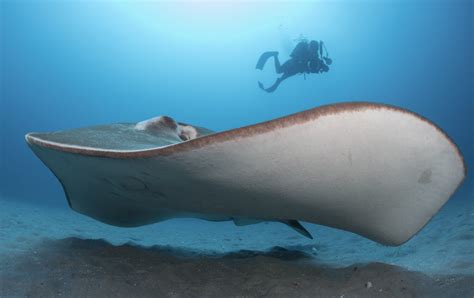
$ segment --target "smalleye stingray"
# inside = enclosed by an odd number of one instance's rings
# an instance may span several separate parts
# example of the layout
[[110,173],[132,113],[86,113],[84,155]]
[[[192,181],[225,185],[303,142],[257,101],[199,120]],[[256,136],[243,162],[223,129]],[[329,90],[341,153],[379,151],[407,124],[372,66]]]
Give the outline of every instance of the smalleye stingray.
[[305,221],[337,228],[356,233],[385,245],[400,245],[417,233],[438,211],[463,181],[466,171],[462,155],[457,147],[443,131],[430,121],[408,110],[381,104],[356,102],[327,105],[273,120],[217,133],[203,128],[178,122],[169,117],[162,116],[134,124],[114,124],[47,133],[28,133],[25,138],[33,151],[49,168],[61,182],[70,206],[73,210],[112,225],[125,227],[140,226],[178,217],[194,217],[213,221],[233,220],[237,226],[265,221],[279,221],[287,224],[305,236],[312,237],[298,221]]

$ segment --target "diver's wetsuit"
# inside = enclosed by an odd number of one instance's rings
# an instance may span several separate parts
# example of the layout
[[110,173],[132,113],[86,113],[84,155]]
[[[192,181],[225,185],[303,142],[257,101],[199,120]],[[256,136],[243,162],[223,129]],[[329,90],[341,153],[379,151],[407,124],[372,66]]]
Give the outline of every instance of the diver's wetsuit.
[[280,83],[284,80],[299,73],[309,73],[308,65],[304,61],[300,60],[291,59],[287,61],[281,66],[277,55],[274,56],[276,74],[279,74],[283,73],[283,75],[276,80],[273,85],[265,89],[262,83],[258,81],[259,87],[268,92],[272,92],[276,90]]
[[277,74],[283,73],[283,75],[276,80],[273,85],[265,89],[262,83],[258,82],[259,87],[267,92],[271,92],[275,91],[281,82],[286,79],[297,74],[313,73],[317,73],[330,70],[320,58],[319,54],[322,43],[318,43],[317,41],[313,41],[309,44],[305,41],[301,41],[292,52],[290,56],[291,58],[282,65],[280,63],[278,56],[278,52],[264,52],[257,63],[256,68],[262,70],[266,62],[270,57],[274,57],[275,69]]

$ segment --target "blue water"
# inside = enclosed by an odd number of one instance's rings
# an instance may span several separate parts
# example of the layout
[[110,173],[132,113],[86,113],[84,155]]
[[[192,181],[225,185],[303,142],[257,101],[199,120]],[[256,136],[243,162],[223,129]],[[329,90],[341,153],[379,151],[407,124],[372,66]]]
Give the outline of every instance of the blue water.
[[[161,3],[46,1],[1,1],[1,71],[0,126],[1,148],[0,194],[3,200],[68,208],[62,189],[56,179],[25,144],[24,135],[32,131],[50,131],[117,122],[136,122],[158,115],[168,115],[177,120],[219,131],[264,121],[321,105],[344,101],[362,101],[379,102],[403,107],[425,116],[446,131],[463,152],[468,168],[467,179],[451,201],[473,208],[474,187],[471,171],[474,167],[473,128],[473,1],[357,1],[282,3],[243,2],[223,3]],[[255,64],[262,51],[279,50],[281,59],[285,60],[301,36],[324,41],[333,61],[329,73],[293,77],[282,83],[276,93],[266,93],[258,88],[257,81],[262,80],[267,86],[275,77],[270,62],[263,72],[255,70]]]

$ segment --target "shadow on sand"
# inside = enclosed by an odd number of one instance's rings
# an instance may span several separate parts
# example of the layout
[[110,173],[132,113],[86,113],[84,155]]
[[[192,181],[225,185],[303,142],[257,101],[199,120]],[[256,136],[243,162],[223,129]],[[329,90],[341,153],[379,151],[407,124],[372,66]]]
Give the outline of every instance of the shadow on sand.
[[209,297],[248,296],[288,297],[341,296],[391,296],[470,297],[474,295],[474,276],[428,276],[421,273],[407,271],[399,267],[378,263],[365,264],[336,269],[315,264],[313,257],[297,250],[276,247],[266,252],[248,251],[240,251],[227,254],[201,253],[170,247],[156,247],[146,248],[130,244],[115,246],[105,241],[74,238],[68,238],[60,240],[45,240],[26,253],[2,259],[0,263],[1,296],[72,296],[129,297],[133,296],[188,297],[204,296]]

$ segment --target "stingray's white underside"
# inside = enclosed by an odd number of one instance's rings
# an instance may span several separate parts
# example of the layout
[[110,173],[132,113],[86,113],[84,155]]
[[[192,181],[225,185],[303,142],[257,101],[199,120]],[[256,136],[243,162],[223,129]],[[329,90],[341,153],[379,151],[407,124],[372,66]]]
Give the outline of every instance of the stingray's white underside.
[[130,151],[109,151],[50,142],[34,134],[27,135],[27,141],[38,156],[55,174],[63,185],[70,204],[74,210],[110,224],[122,226],[133,226],[151,223],[178,216],[194,216],[208,219],[249,218],[265,220],[296,219],[334,227],[353,232],[384,244],[398,245],[406,241],[421,229],[451,196],[464,178],[465,170],[462,158],[457,148],[442,131],[430,122],[402,109],[374,104],[345,104],[319,108],[253,126],[240,128],[233,131],[214,134],[178,144],[150,150],[145,154],[136,154]]

